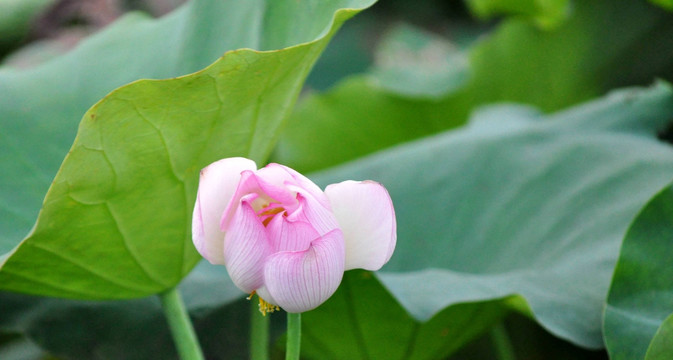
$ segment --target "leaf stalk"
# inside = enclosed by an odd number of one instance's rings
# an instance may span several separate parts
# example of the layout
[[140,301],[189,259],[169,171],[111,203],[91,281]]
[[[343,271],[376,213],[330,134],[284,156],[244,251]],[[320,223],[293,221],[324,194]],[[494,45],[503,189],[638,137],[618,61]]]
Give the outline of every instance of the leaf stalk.
[[163,310],[173,337],[180,359],[185,360],[205,360],[192,324],[177,287],[175,287],[165,292],[158,294],[162,305]]

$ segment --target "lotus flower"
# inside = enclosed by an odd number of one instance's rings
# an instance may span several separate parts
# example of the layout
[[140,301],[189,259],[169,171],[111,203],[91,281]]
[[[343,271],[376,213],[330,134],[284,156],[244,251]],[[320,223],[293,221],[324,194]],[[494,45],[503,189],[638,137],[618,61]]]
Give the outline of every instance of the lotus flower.
[[193,241],[200,254],[213,264],[224,264],[234,284],[243,291],[260,296],[260,310],[264,314],[280,307],[289,312],[304,312],[319,306],[335,292],[341,281],[345,270],[360,268],[374,271],[380,269],[390,258],[396,245],[396,222],[392,202],[385,187],[373,181],[347,181],[327,186],[324,192],[308,178],[289,168],[278,164],[270,164],[258,171],[254,161],[243,158],[228,158],[213,163],[201,171],[199,187],[193,215]]

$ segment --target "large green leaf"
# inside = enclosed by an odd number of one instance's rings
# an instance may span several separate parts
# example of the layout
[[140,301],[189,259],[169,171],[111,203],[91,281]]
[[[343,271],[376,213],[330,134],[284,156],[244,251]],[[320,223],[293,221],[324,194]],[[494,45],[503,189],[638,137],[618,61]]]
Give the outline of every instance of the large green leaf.
[[543,116],[529,108],[506,106],[483,111],[465,128],[401,146],[314,176],[322,185],[346,179],[373,179],[384,183],[393,198],[398,220],[398,247],[390,262],[377,277],[415,319],[425,321],[450,305],[489,300],[517,294],[523,298],[539,323],[556,335],[586,347],[602,347],[601,313],[622,237],[635,213],[652,195],[673,178],[673,148],[655,139],[656,132],[668,122],[673,108],[673,94],[669,86],[661,84],[649,90],[626,90],[601,100],[549,116]]
[[[649,358],[667,359],[673,357],[673,351],[670,345],[671,321],[665,321],[673,310],[673,270],[670,265],[673,254],[673,188],[669,186],[654,197],[640,213],[631,226],[624,240],[610,289],[605,312],[604,329],[606,345],[612,359],[644,359],[647,352]],[[660,333],[655,350],[647,351],[659,328]],[[668,348],[664,347],[668,341]]]
[[[245,156],[261,163],[274,145],[277,132],[293,103],[310,68],[341,23],[372,1],[354,1],[300,3],[274,1],[265,6],[210,1],[196,2],[159,23],[130,17],[89,44],[93,47],[109,46],[108,51],[99,53],[86,49],[27,74],[10,72],[0,73],[10,81],[1,83],[2,102],[15,103],[6,110],[12,115],[2,120],[3,165],[9,165],[3,176],[3,218],[2,229],[15,229],[14,219],[29,224],[41,186],[49,176],[50,167],[62,153],[59,149],[68,134],[61,121],[47,122],[50,113],[35,115],[35,111],[55,110],[40,102],[42,91],[32,95],[29,90],[54,77],[43,80],[39,77],[86,59],[117,51],[111,41],[127,41],[125,36],[138,31],[142,33],[133,36],[135,46],[150,46],[147,57],[158,63],[174,61],[168,54],[161,41],[158,49],[153,49],[150,41],[160,39],[162,29],[183,25],[177,33],[194,47],[221,48],[222,40],[212,44],[206,41],[209,37],[218,38],[206,22],[227,23],[229,27],[214,29],[229,34],[229,45],[245,44],[266,49],[299,44],[276,51],[263,52],[246,49],[231,51],[207,68],[191,75],[168,80],[142,80],[117,89],[87,111],[79,127],[78,135],[50,188],[36,224],[26,239],[4,257],[0,271],[0,289],[37,294],[87,298],[127,298],[154,294],[177,284],[200,259],[191,242],[191,214],[200,168],[217,159],[229,156]],[[187,68],[203,63],[204,59],[187,52],[175,62]],[[17,241],[17,231],[8,230],[1,242],[5,251]],[[76,108],[78,103],[67,104],[73,94],[48,100]],[[213,13],[225,13],[236,21],[219,20]],[[55,141],[45,140],[52,131]],[[30,122],[21,120],[34,114]],[[48,155],[33,157],[36,152]]]
[[0,253],[10,250],[32,227],[45,194],[75,136],[78,124],[86,110],[115,88],[141,78],[170,78],[198,71],[214,61],[227,51],[242,48],[272,50],[326,38],[327,33],[339,26],[338,22],[331,24],[335,10],[344,7],[363,8],[373,1],[363,0],[318,2],[319,6],[307,4],[301,15],[288,17],[287,12],[298,5],[294,1],[275,1],[268,7],[263,0],[236,3],[208,0],[194,0],[158,21],[137,13],[130,14],[103,31],[86,40],[73,51],[31,70],[20,71],[0,67],[0,169],[0,192]]
[[462,304],[445,309],[426,321],[419,321],[410,316],[371,273],[362,271],[347,272],[337,293],[317,309],[302,315],[303,327],[302,340],[302,355],[308,358],[323,359],[442,359],[454,352],[501,319],[507,310],[502,301]]
[[[397,96],[384,91],[377,85],[372,85],[369,79],[356,77],[344,81],[325,94],[309,96],[298,106],[274,153],[274,160],[290,165],[297,170],[308,171],[319,169],[346,161],[383,148],[441,131],[448,127],[461,125],[463,116],[451,110],[456,109],[466,109],[466,106],[455,105],[455,101],[439,103],[432,99],[411,99]],[[460,121],[446,115],[457,117]]]
[[[673,78],[673,15],[639,0],[620,1],[618,7],[611,0],[575,1],[572,15],[557,28],[546,32],[521,19],[510,19],[502,23],[495,32],[470,49],[469,78],[463,87],[445,86],[451,92],[433,100],[408,96],[408,91],[393,91],[391,86],[384,87],[370,74],[346,80],[327,93],[311,95],[300,103],[280,141],[276,154],[276,160],[307,172],[335,165],[390,146],[461,125],[475,108],[484,104],[500,102],[513,102],[531,104],[546,112],[559,110],[573,104],[593,98],[616,86],[651,83],[656,77]],[[404,82],[398,76],[396,88],[408,87],[418,93],[418,80]],[[414,63],[406,63],[411,66],[410,72],[419,71]]]

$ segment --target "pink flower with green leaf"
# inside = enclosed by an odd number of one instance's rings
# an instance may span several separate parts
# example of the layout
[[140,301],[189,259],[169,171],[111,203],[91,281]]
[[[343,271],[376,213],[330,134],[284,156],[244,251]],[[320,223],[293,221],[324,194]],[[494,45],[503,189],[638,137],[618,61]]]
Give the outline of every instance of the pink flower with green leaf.
[[228,158],[213,163],[201,171],[198,193],[193,215],[193,241],[198,251],[211,263],[225,265],[234,284],[246,293],[259,294],[262,313],[281,307],[289,312],[304,312],[319,306],[337,290],[345,270],[360,268],[374,271],[380,269],[390,258],[396,245],[396,223],[393,205],[387,190],[380,184],[372,181],[347,181],[327,186],[324,192],[306,177],[287,167],[277,164],[270,164],[259,170],[253,161],[243,158]]

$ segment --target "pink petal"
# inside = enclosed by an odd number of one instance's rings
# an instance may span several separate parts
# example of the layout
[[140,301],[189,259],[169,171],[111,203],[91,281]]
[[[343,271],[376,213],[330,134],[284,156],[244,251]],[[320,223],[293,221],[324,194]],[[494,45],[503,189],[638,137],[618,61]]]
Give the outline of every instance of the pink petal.
[[226,158],[213,163],[201,171],[196,203],[194,208],[192,222],[192,235],[195,246],[202,256],[214,264],[224,264],[223,251],[224,235],[219,226],[222,215],[236,189],[242,172],[251,169],[256,169],[256,164],[251,160],[243,158]]
[[297,186],[302,189],[304,194],[308,193],[312,195],[323,207],[329,208],[329,201],[322,190],[314,183],[303,175],[292,169],[288,167],[281,165],[275,164],[271,164],[267,166],[276,166],[281,168],[285,171],[291,176],[293,180],[291,183]]
[[396,221],[392,201],[387,191],[381,184],[371,181],[358,182],[354,181],[346,181],[341,183],[329,185],[325,192],[330,201],[335,216],[343,233],[345,244],[346,257],[345,270],[360,268],[374,271],[380,269],[391,257],[396,245]]
[[266,227],[267,234],[272,244],[273,252],[286,251],[303,251],[308,249],[312,241],[320,237],[319,233],[315,230],[311,224],[299,221],[294,222],[290,222],[286,216],[278,215],[273,218]]
[[262,191],[278,202],[286,204],[295,202],[295,197],[293,193],[285,187],[286,183],[293,180],[292,176],[285,170],[285,168],[277,164],[272,163],[261,169],[256,172],[257,180]]
[[[241,199],[245,195],[253,193],[261,193],[255,176],[254,169],[242,172],[240,180],[227,206],[226,207],[220,220],[220,227],[223,231],[227,231],[232,219],[240,205]],[[269,199],[260,199],[264,201]]]
[[313,241],[309,249],[297,252],[279,252],[272,255],[267,259],[264,271],[265,288],[258,292],[266,300],[281,307],[288,312],[304,312],[315,308],[328,299],[337,289],[341,281],[344,270],[344,247],[341,231],[337,229]]
[[264,265],[265,259],[272,251],[265,228],[249,202],[258,195],[252,194],[243,198],[233,217],[225,236],[224,261],[228,272],[235,285],[245,292],[250,293],[263,285]]
[[329,203],[327,203],[327,207],[323,206],[322,204],[313,194],[295,186],[290,186],[291,189],[297,191],[297,199],[299,206],[293,211],[288,213],[288,218],[292,221],[303,221],[311,224],[318,232],[320,236],[340,227],[332,211],[329,207]]

